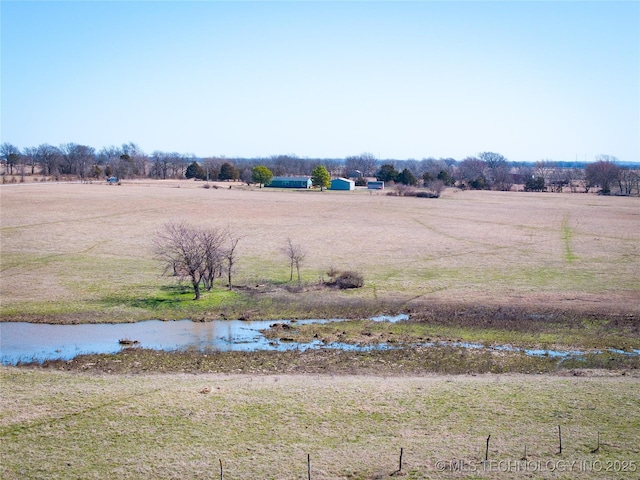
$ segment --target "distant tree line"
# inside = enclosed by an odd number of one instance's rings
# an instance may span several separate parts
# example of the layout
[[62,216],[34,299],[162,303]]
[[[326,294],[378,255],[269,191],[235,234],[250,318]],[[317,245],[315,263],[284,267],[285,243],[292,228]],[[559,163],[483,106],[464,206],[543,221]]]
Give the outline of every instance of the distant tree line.
[[103,179],[112,176],[122,179],[144,178],[165,179],[187,178],[208,181],[240,181],[250,184],[266,185],[275,176],[309,176],[314,178],[314,185],[324,188],[329,185],[325,173],[317,168],[321,165],[331,178],[342,176],[354,179],[357,185],[366,185],[367,180],[374,178],[388,183],[410,187],[423,187],[437,193],[449,185],[467,189],[510,191],[516,188],[528,191],[578,192],[625,195],[638,195],[640,191],[640,164],[622,164],[614,157],[607,155],[597,155],[593,162],[557,162],[546,159],[531,163],[513,162],[496,152],[484,152],[458,160],[451,158],[432,158],[400,160],[391,159],[381,160],[369,153],[333,159],[301,158],[291,154],[252,158],[198,157],[192,154],[156,151],[146,155],[134,142],[97,150],[90,146],[71,143],[54,146],[47,144],[20,149],[8,142],[0,145],[0,162],[2,181],[25,181],[25,177],[38,175],[49,178],[73,178],[83,182]]
[[525,191],[576,192],[584,192],[597,191],[602,194],[638,195],[640,191],[640,166],[620,166],[614,156],[598,155],[593,163],[588,163],[581,166],[565,166],[549,160],[543,160],[530,164],[519,164],[509,161],[501,155],[493,152],[484,152],[475,157],[468,157],[458,162],[451,159],[433,159],[398,161],[389,161],[380,166],[375,175],[378,180],[409,186],[424,186],[437,193],[447,186],[455,186],[465,189],[511,191],[517,186]]

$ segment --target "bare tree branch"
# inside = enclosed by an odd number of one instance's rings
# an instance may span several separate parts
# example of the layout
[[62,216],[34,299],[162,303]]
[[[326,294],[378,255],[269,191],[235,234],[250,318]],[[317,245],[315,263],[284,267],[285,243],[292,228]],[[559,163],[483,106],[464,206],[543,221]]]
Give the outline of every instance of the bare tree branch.
[[289,237],[285,246],[281,249],[282,253],[288,257],[290,264],[290,278],[289,282],[293,280],[293,274],[294,266],[297,272],[298,284],[301,284],[300,266],[306,256],[306,253],[303,248],[300,244],[294,244]]

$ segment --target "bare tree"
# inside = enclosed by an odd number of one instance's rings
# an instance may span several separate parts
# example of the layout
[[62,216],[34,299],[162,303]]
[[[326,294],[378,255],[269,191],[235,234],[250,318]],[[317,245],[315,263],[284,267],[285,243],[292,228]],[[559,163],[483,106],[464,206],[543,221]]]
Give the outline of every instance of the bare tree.
[[294,244],[289,237],[286,244],[282,249],[283,254],[285,254],[289,260],[290,264],[290,278],[289,282],[293,280],[293,274],[294,266],[297,272],[298,284],[301,284],[300,267],[302,262],[306,256],[306,254],[303,248],[300,244]]
[[433,179],[436,179],[440,173],[440,172],[444,171],[448,172],[450,170],[444,161],[430,157],[420,161],[420,165],[418,171],[419,175],[418,176],[426,180],[427,182]]
[[422,167],[422,163],[415,159],[410,158],[401,163],[403,170],[407,169],[406,170],[416,177],[421,177],[423,174]]
[[167,179],[169,175],[170,166],[173,160],[173,155],[175,154],[164,152],[158,151],[154,151],[151,156],[152,162],[152,166],[150,174],[152,177],[162,179]]
[[48,144],[41,144],[36,148],[35,155],[35,160],[41,167],[43,175],[54,175],[58,173],[59,166],[62,155],[61,151],[58,148]]
[[496,167],[491,170],[491,181],[494,188],[501,191],[510,191],[513,185],[513,177],[511,174],[509,165],[505,162],[506,163],[500,165]]
[[616,180],[618,184],[620,190],[620,194],[628,196],[632,194],[634,190],[634,186],[637,186],[638,180],[638,171],[635,171],[628,167],[619,167],[617,172],[617,176]]
[[125,155],[130,159],[129,165],[131,168],[129,172],[127,172],[127,176],[146,176],[146,165],[148,158],[140,147],[136,143],[130,142],[126,144],[123,144],[121,148],[122,154],[120,158]]
[[228,289],[232,291],[232,275],[234,267],[236,260],[236,248],[238,243],[241,238],[233,235],[227,231],[228,245],[230,246],[226,249],[225,254],[226,266],[228,278]]
[[156,233],[154,250],[158,258],[166,264],[165,271],[172,269],[174,274],[184,277],[188,277],[194,289],[195,300],[200,299],[200,286],[205,268],[205,252],[201,240],[201,232],[196,228],[183,222],[175,223],[169,223],[165,224],[164,229]]
[[566,178],[569,183],[569,188],[572,193],[576,193],[579,186],[584,183],[584,170],[581,168],[570,168],[566,170]]
[[69,175],[75,173],[76,161],[75,149],[78,144],[72,143],[60,144],[61,157],[60,164],[60,173]]
[[548,184],[552,174],[556,167],[552,161],[547,159],[545,159],[535,163],[534,169],[534,173],[536,177],[540,177],[544,179],[546,185]]
[[474,188],[483,189],[486,185],[487,167],[486,162],[478,158],[472,157],[468,157],[460,162],[458,169],[460,178],[463,182],[467,182]]
[[332,177],[341,176],[344,172],[344,167],[340,161],[333,159],[326,159],[322,161],[322,165],[325,167]]
[[121,147],[111,146],[102,148],[97,156],[96,166],[104,165],[104,172],[106,176],[115,176],[119,178],[131,178],[142,175],[146,175],[146,165],[148,158],[140,148],[134,143],[123,144]]
[[37,163],[37,147],[25,147],[23,151],[22,159],[26,166],[28,164],[31,168],[31,175],[35,174],[35,167]]
[[486,164],[489,183],[493,188],[504,191],[507,191],[511,189],[512,183],[509,179],[509,166],[505,157],[499,153],[491,152],[482,152],[477,156]]
[[549,175],[549,179],[547,184],[549,191],[558,193],[562,193],[564,186],[568,185],[569,183],[567,172],[567,169],[557,167],[553,169]]
[[585,169],[586,183],[591,186],[599,186],[601,189],[600,193],[607,195],[611,193],[611,185],[617,181],[619,167],[615,164],[616,158],[606,155],[598,155],[595,163],[588,164]]
[[202,278],[205,288],[209,291],[212,289],[215,279],[222,276],[223,268],[223,262],[227,253],[223,249],[223,244],[227,235],[227,231],[212,228],[199,231],[199,239],[201,243],[203,251],[203,269]]
[[171,155],[170,163],[171,175],[172,178],[183,178],[184,176],[185,170],[188,164],[195,160],[195,154],[181,154],[174,152],[169,155]]
[[629,169],[625,176],[629,190],[629,194],[633,194],[634,190],[636,195],[640,195],[640,169]]
[[62,173],[67,174],[76,174],[82,183],[88,175],[90,167],[95,164],[95,151],[93,147],[71,143],[61,145],[60,150],[62,153]]
[[206,179],[216,180],[220,173],[222,164],[226,161],[222,158],[211,157],[204,159],[202,166],[205,171],[206,175]]
[[[154,241],[154,250],[157,257],[165,263],[165,272],[169,271],[182,278],[188,278],[193,286],[196,301],[201,297],[201,283],[207,291],[211,290],[216,278],[220,277],[226,269],[229,289],[232,289],[232,275],[237,258],[236,247],[241,237],[234,236],[228,228],[223,230],[214,228],[204,229],[195,227],[183,222],[175,223],[169,222],[156,235]],[[228,248],[223,246],[228,241]]]
[[345,168],[348,174],[359,171],[362,176],[374,176],[378,169],[378,162],[375,156],[370,153],[361,153],[360,155],[347,157],[345,160]]
[[365,152],[360,155],[361,167],[364,176],[373,176],[377,170],[379,162],[377,158],[371,153]]
[[19,149],[13,145],[5,142],[0,145],[0,155],[5,165],[5,171],[12,175],[13,173],[13,168],[19,163],[21,155]]

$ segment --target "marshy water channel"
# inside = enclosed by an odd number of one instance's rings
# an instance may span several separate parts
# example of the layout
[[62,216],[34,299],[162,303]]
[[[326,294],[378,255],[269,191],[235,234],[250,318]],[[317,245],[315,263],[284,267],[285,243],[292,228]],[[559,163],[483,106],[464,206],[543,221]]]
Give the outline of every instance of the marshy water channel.
[[[310,320],[253,321],[233,320],[219,320],[207,322],[194,322],[190,320],[168,321],[151,320],[133,323],[56,325],[19,322],[0,322],[0,356],[2,365],[15,365],[20,363],[41,362],[49,360],[69,360],[81,354],[105,354],[116,353],[123,348],[136,347],[168,351],[194,349],[200,351],[214,351],[303,350],[315,348],[329,348],[356,351],[378,349],[399,348],[403,345],[382,343],[363,345],[337,342],[328,344],[319,340],[303,343],[281,339],[266,339],[262,332],[276,323],[294,326],[315,323],[339,322],[341,319],[325,320]],[[562,357],[580,356],[586,352],[580,351],[531,350],[515,348],[507,345],[497,346],[486,346],[481,344],[458,342],[424,342],[421,346],[449,345],[462,348],[522,351],[528,355]],[[407,315],[372,317],[373,321],[396,322],[409,319]],[[632,355],[640,355],[640,349],[625,353]]]
[[[42,362],[48,360],[68,360],[82,354],[99,354],[116,353],[123,348],[134,347],[170,351],[189,349],[223,351],[288,350],[312,348],[322,346],[321,342],[314,342],[307,344],[266,339],[261,332],[271,326],[275,321],[216,320],[207,322],[194,322],[190,320],[168,321],[151,320],[132,323],[115,323],[59,325],[19,322],[0,322],[0,352],[2,365],[14,365],[21,362]],[[295,321],[278,321],[279,324],[301,325],[311,323],[323,323],[341,320],[297,320]],[[408,315],[374,317],[378,321],[398,321],[408,318]],[[345,344],[343,348],[355,348],[355,346]]]

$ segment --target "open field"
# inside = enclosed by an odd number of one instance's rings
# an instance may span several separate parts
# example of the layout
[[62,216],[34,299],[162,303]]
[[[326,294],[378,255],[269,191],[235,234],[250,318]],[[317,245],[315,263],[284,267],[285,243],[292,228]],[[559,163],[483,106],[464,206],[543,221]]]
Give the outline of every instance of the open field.
[[[403,448],[403,478],[515,478],[566,479],[638,478],[640,455],[640,390],[636,379],[617,376],[595,377],[569,377],[508,375],[392,377],[314,375],[310,376],[180,375],[90,375],[2,367],[2,408],[0,412],[0,477],[7,480],[29,478],[141,478],[205,479],[219,478],[219,460],[223,461],[224,479],[307,479],[307,453],[311,457],[312,479],[385,479],[399,467],[399,452]],[[487,463],[483,464],[487,437],[491,435]],[[562,454],[559,450],[558,424],[562,434]],[[210,393],[199,393],[208,386]]]
[[[535,309],[542,306],[593,311],[640,311],[640,198],[569,194],[462,191],[449,190],[438,200],[389,196],[381,192],[285,191],[234,186],[205,190],[199,181],[126,183],[118,187],[101,184],[25,184],[0,186],[1,253],[0,319],[58,322],[128,321],[149,318],[200,318],[249,315],[267,318],[315,316],[358,316],[441,303],[527,306]],[[152,255],[152,237],[169,220],[184,220],[200,226],[229,226],[243,238],[238,246],[239,262],[234,284],[249,286],[262,285],[263,289],[225,291],[222,287],[195,303],[189,294],[173,288],[174,280],[161,275],[162,268]],[[306,285],[313,286],[331,266],[362,272],[365,287],[356,291],[340,292],[313,289],[292,295],[281,288],[289,279],[287,259],[280,251],[287,238],[304,245],[308,254],[301,269]]]
[[[411,346],[424,341],[460,341],[528,347],[631,350],[640,348],[640,199],[589,195],[449,191],[438,200],[387,196],[381,193],[259,190],[238,186],[206,189],[194,182],[144,182],[110,186],[99,184],[0,185],[0,320],[62,323],[132,321],[153,318],[354,318],[360,320],[286,330],[293,339],[366,344],[389,342],[408,347],[368,352],[324,350],[301,352],[160,352],[133,348],[114,355],[85,355],[75,359],[21,367],[0,367],[0,478],[218,478],[222,459],[225,479],[307,479],[307,453],[311,459],[312,479],[387,479],[398,467],[402,447],[404,478],[637,478],[640,467],[639,357],[618,353],[592,353],[579,360],[564,361],[496,350]],[[220,286],[197,302],[168,276],[152,255],[152,235],[169,220],[185,220],[200,226],[229,226],[242,237],[233,292]],[[303,291],[288,291],[288,261],[279,251],[288,238],[306,247]],[[362,272],[366,285],[359,290],[337,291],[317,286],[329,267]],[[410,312],[410,320],[391,324],[361,320],[376,313]],[[562,427],[563,449],[559,454],[558,425]],[[482,463],[490,434],[489,463]]]

